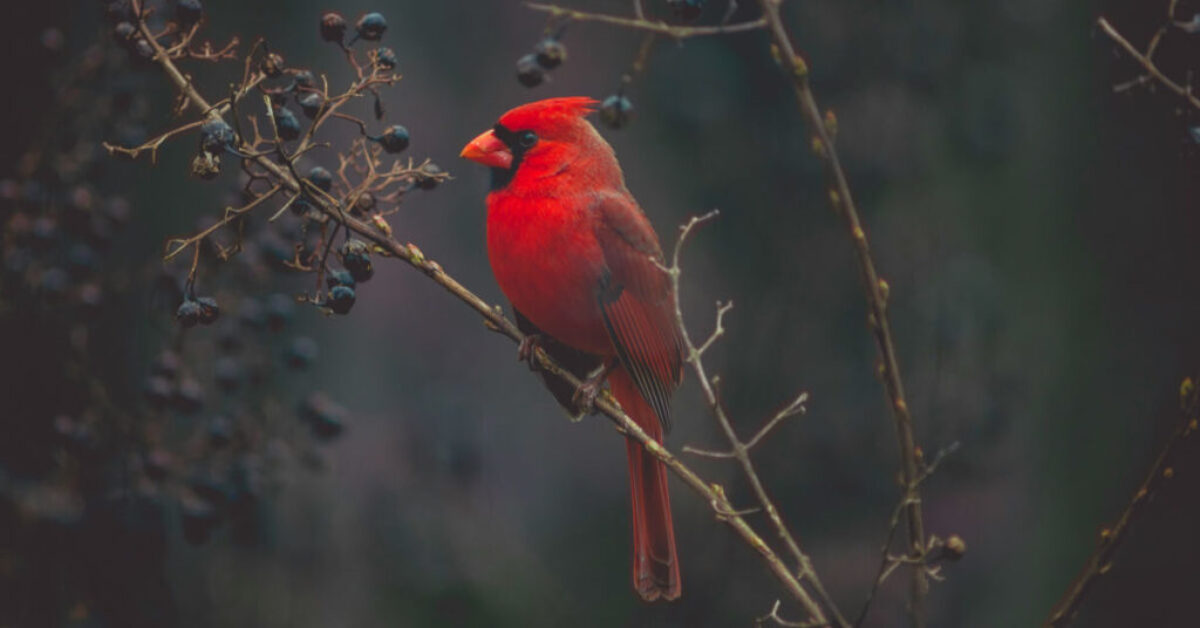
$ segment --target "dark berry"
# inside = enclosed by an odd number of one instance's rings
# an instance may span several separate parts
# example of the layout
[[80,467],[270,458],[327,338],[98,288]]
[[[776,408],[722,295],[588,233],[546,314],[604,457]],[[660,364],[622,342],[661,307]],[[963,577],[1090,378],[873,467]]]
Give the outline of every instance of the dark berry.
[[171,379],[175,378],[181,366],[181,361],[178,354],[170,350],[166,350],[159,354],[152,365],[151,372],[156,375]]
[[140,58],[148,60],[152,58],[155,53],[152,45],[146,40],[146,39],[138,38],[134,45],[134,51]]
[[67,267],[71,274],[77,277],[85,275],[96,269],[96,257],[92,248],[85,244],[75,244],[69,250],[67,254]]
[[379,143],[387,153],[398,153],[403,151],[409,146],[410,138],[408,130],[403,125],[392,125],[386,129],[382,135],[373,139]]
[[195,302],[199,305],[200,311],[198,322],[204,325],[209,325],[217,320],[219,316],[219,307],[215,298],[211,297],[198,297]]
[[229,445],[233,441],[234,427],[230,420],[221,416],[217,416],[210,420],[207,428],[209,443],[213,448],[222,448]]
[[628,125],[632,120],[634,113],[634,109],[632,104],[629,99],[621,95],[612,95],[605,99],[602,104],[599,112],[601,121],[610,128],[616,129],[620,129]]
[[125,21],[130,23],[135,17],[127,0],[115,0],[107,3],[105,9],[105,14],[107,19],[114,23]]
[[435,188],[439,185],[440,181],[439,177],[443,172],[441,168],[432,162],[424,165],[419,170],[420,176],[416,181],[416,185],[419,189],[426,190],[431,190]]
[[204,392],[199,382],[192,378],[188,377],[181,380],[176,387],[172,400],[174,408],[184,414],[192,414],[198,411],[203,407],[204,396]]
[[213,118],[203,124],[201,128],[201,149],[209,153],[215,154],[232,148],[236,136],[232,127],[221,118]]
[[353,288],[356,283],[354,278],[348,271],[340,269],[336,269],[329,272],[326,277],[326,283],[329,288],[340,285],[347,286]]
[[219,387],[226,392],[234,392],[240,387],[244,378],[244,370],[241,365],[235,358],[229,357],[223,357],[218,359],[214,365],[214,378]]
[[256,299],[247,297],[240,300],[239,306],[238,319],[242,325],[254,330],[258,330],[266,327],[266,318],[261,303]]
[[539,42],[534,48],[534,52],[537,63],[544,69],[551,70],[562,64],[567,59],[567,48],[559,41],[552,38],[546,38]]
[[117,39],[121,41],[125,41],[131,39],[137,32],[136,26],[129,22],[119,22],[114,27],[113,32]]
[[701,14],[706,0],[668,0],[668,5],[676,16],[685,21],[690,21],[696,19]]
[[347,23],[344,17],[339,13],[335,11],[327,11],[321,15],[320,22],[320,33],[321,37],[324,41],[342,44],[344,40],[345,32],[347,28]]
[[293,340],[288,347],[286,354],[286,361],[289,366],[296,369],[304,369],[309,367],[318,358],[319,350],[317,343],[313,339],[306,337],[300,337]]
[[176,311],[176,320],[184,329],[193,327],[199,323],[203,315],[203,307],[196,301],[188,299],[182,302]]
[[300,107],[305,116],[311,119],[317,116],[323,103],[322,99],[320,94],[315,92],[309,92],[297,97],[296,102]]
[[266,320],[268,328],[274,331],[279,331],[289,323],[293,316],[295,308],[295,300],[284,294],[276,293],[268,297],[266,309]]
[[323,393],[319,392],[312,394],[300,403],[299,416],[302,421],[309,423],[310,428],[315,436],[323,440],[331,439],[339,435],[344,429],[344,422],[347,414],[346,410]]
[[343,265],[357,283],[366,282],[373,276],[373,267],[370,260],[369,249],[366,243],[356,239],[350,239],[342,246],[340,253]]
[[326,304],[334,313],[341,314],[347,314],[354,305],[356,298],[355,290],[349,286],[339,285],[330,289],[328,293]]
[[539,65],[536,55],[532,54],[528,54],[519,58],[516,64],[516,73],[517,79],[523,86],[531,88],[543,83],[545,77],[543,68]]
[[333,184],[333,176],[325,167],[317,166],[311,169],[306,177],[313,185],[326,192],[331,191]]
[[164,377],[158,376],[150,376],[145,382],[143,386],[143,393],[146,399],[153,407],[160,408],[165,406],[173,397],[173,387],[171,382]]
[[356,24],[357,37],[367,41],[377,41],[381,39],[387,28],[387,22],[383,15],[377,12],[373,12],[363,15]]
[[298,87],[309,88],[314,88],[316,83],[313,73],[309,70],[303,70],[295,71],[293,81],[293,89]]
[[391,48],[385,47],[380,47],[375,52],[375,62],[381,69],[391,70],[396,68],[398,63],[396,54]]
[[203,15],[203,7],[200,0],[178,0],[176,4],[176,17],[182,27],[188,28],[200,20]]
[[291,141],[300,137],[302,130],[300,123],[292,111],[285,107],[275,107],[273,111],[275,122],[279,137],[286,141]]

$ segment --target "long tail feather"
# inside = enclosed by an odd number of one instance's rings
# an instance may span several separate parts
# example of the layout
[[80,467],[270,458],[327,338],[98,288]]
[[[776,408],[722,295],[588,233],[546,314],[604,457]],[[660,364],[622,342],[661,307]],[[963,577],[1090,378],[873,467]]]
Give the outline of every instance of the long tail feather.
[[[631,517],[633,536],[632,569],[633,587],[644,601],[675,600],[681,595],[680,573],[667,485],[667,469],[662,463],[646,452],[638,441],[629,438],[627,445],[631,498]],[[614,395],[625,411],[650,435],[661,443],[662,433],[655,410],[645,401],[624,369],[619,367],[608,377]]]

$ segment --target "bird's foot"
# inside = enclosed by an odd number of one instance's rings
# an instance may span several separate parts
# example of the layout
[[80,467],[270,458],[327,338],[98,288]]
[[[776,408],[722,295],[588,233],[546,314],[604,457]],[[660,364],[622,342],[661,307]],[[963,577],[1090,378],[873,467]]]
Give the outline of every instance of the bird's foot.
[[541,334],[528,334],[519,343],[517,353],[518,361],[526,362],[531,371],[539,369],[535,357],[536,350],[541,347],[545,337]]
[[599,395],[608,375],[615,366],[615,362],[606,362],[584,380],[576,390],[572,398],[572,402],[578,415],[590,414],[595,411],[595,402]]

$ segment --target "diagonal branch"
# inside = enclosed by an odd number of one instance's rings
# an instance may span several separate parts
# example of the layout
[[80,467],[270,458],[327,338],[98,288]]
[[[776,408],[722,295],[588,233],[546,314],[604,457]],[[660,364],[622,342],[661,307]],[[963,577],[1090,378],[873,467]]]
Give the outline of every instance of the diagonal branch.
[[1174,466],[1179,456],[1182,444],[1200,430],[1200,391],[1189,377],[1181,387],[1181,419],[1143,481],[1114,524],[1101,530],[1098,546],[1088,559],[1080,573],[1053,609],[1045,625],[1060,628],[1070,625],[1074,620],[1082,603],[1098,578],[1110,570],[1113,557],[1124,539],[1133,521],[1141,514],[1159,488],[1175,475]]
[[[697,226],[716,217],[719,211],[714,210],[702,216],[693,217],[682,227],[672,255],[671,266],[664,269],[671,281],[676,328],[679,332],[685,353],[685,359],[691,366],[698,379],[705,399],[732,448],[729,455],[738,461],[760,504],[766,512],[776,531],[798,564],[799,578],[808,580],[832,615],[837,626],[849,626],[824,588],[812,565],[809,557],[801,550],[766,491],[749,455],[751,444],[742,441],[737,435],[716,391],[714,380],[708,374],[702,360],[703,355],[717,338],[724,334],[723,317],[733,304],[727,303],[718,305],[715,330],[698,348],[694,343],[686,327],[680,301],[681,251],[689,236]],[[801,394],[762,429],[752,442],[756,442],[775,424],[788,416],[801,412],[808,394]],[[819,606],[804,604],[814,621],[820,624],[827,621]]]

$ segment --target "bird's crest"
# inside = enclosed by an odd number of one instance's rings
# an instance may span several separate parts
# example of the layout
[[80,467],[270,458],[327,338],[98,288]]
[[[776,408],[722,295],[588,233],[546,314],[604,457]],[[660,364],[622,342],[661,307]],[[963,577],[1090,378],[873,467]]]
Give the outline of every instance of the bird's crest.
[[542,127],[557,122],[563,122],[581,118],[594,111],[598,101],[588,97],[561,97],[542,100],[523,105],[510,110],[501,116],[499,123],[511,130]]

